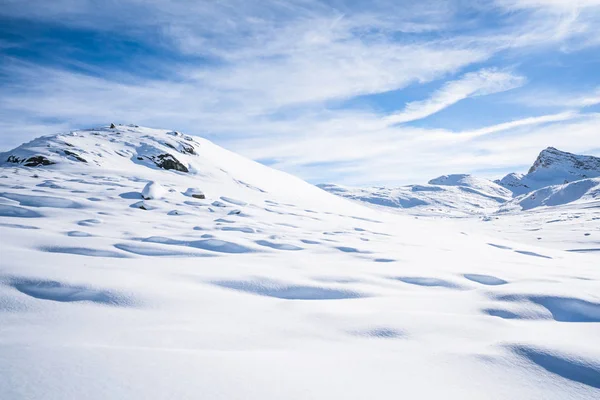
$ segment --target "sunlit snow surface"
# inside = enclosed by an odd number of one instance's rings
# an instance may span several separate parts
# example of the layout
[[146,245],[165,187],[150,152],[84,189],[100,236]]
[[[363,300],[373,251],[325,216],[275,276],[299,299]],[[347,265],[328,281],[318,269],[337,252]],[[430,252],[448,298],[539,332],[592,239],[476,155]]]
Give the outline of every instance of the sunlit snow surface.
[[[489,399],[591,399],[600,397],[600,252],[599,208],[581,208],[507,215],[485,221],[480,218],[418,218],[367,208],[325,192],[288,175],[261,166],[196,138],[194,154],[183,154],[162,143],[173,139],[166,131],[121,127],[38,141],[34,153],[54,157],[58,164],[29,168],[4,164],[0,172],[0,399],[372,399],[424,398]],[[162,170],[136,157],[169,151],[190,170],[186,173]],[[150,180],[167,189],[160,199],[142,200],[141,191]],[[88,163],[53,153],[62,139]],[[190,187],[205,194],[205,200],[185,195]]]

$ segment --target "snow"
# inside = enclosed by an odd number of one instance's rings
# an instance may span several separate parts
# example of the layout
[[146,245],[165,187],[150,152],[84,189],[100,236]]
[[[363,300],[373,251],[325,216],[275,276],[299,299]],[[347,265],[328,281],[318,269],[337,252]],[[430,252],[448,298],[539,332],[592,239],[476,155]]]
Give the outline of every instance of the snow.
[[561,185],[548,186],[519,196],[503,205],[499,211],[506,211],[511,209],[517,207],[523,210],[528,210],[539,207],[564,205],[577,202],[582,204],[595,202],[596,200],[600,200],[600,177],[593,179],[584,179]]
[[191,197],[200,199],[204,199],[205,198],[205,194],[200,189],[194,188],[188,188],[184,193],[184,195]]
[[446,175],[430,180],[427,185],[410,185],[393,188],[382,187],[364,188],[353,188],[332,184],[321,184],[317,187],[340,196],[374,205],[408,210],[412,215],[440,215],[463,216],[493,212],[512,197],[512,193],[503,187],[489,180],[468,175]]
[[549,147],[541,152],[530,169],[526,174],[520,174],[512,173],[495,182],[503,186],[512,191],[515,195],[519,195],[548,186],[563,184],[578,180],[589,178],[600,177],[600,158],[592,156],[578,155],[561,151],[553,147]]
[[159,199],[163,198],[166,193],[166,189],[158,183],[153,181],[147,183],[144,187],[141,193],[141,197],[146,200]]
[[[557,206],[543,206],[524,211],[518,207],[488,217],[444,218],[433,212],[427,219],[384,207],[372,208],[329,193],[289,175],[242,158],[207,141],[166,130],[118,126],[43,137],[0,156],[0,385],[1,399],[134,399],[248,399],[395,398],[589,399],[600,397],[600,272],[597,251],[566,251],[600,248],[597,199],[592,196]],[[413,193],[450,193],[481,202],[497,195],[462,177],[449,186],[446,182],[418,187]],[[165,169],[145,155],[169,154],[189,170]],[[10,155],[47,158],[55,164],[26,167],[21,163],[4,162]],[[139,208],[143,187],[153,181],[166,189],[161,197],[143,201],[145,209]],[[207,200],[191,199],[186,190],[199,187]],[[62,152],[63,148],[78,154],[86,163]]]

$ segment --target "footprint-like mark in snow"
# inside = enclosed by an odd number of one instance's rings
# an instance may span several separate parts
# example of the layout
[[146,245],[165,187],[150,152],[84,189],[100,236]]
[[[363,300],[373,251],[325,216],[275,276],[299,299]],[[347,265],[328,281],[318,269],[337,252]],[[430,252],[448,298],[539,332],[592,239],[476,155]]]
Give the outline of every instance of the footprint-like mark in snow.
[[476,274],[464,274],[464,277],[469,280],[485,285],[493,285],[491,286],[507,284],[508,282],[504,280],[490,275]]
[[83,220],[78,222],[77,224],[81,226],[94,226],[102,223],[102,221],[98,219],[86,219],[88,220]]
[[36,211],[17,206],[0,204],[0,217],[5,217],[28,218],[41,218],[43,214],[41,214]]
[[220,199],[228,203],[240,206],[246,206],[247,204],[246,202],[228,197],[222,196],[221,195]]
[[42,183],[35,185],[38,187],[45,187],[55,189],[67,189],[66,187],[56,184],[55,181],[51,180],[47,180]]
[[257,252],[257,250],[236,243],[215,239],[207,239],[191,241],[186,241],[178,240],[162,237],[151,237],[141,240],[145,242],[160,243],[169,245],[186,246],[215,252],[226,253],[231,253],[235,254],[240,253],[246,253]]
[[350,247],[344,246],[337,246],[333,248],[346,253],[356,253],[365,254],[369,254],[372,252],[357,249],[357,248]]
[[303,248],[298,246],[293,245],[284,243],[278,243],[272,242],[265,240],[258,240],[254,243],[256,243],[262,246],[268,247],[279,250],[285,250],[292,251],[303,250]]
[[390,328],[377,328],[363,331],[359,331],[351,332],[355,335],[369,338],[388,339],[396,339],[404,337],[404,333],[396,329]]
[[10,284],[17,290],[27,295],[38,299],[62,302],[71,302],[88,301],[107,305],[120,306],[130,306],[134,305],[134,301],[126,296],[116,293],[110,291],[93,289],[89,287],[70,285],[54,281],[39,280],[31,279],[16,279]]
[[289,300],[333,300],[348,299],[364,297],[363,294],[353,291],[327,288],[314,286],[294,285],[279,283],[271,281],[214,281],[212,284],[225,288],[263,296]]
[[254,228],[248,227],[233,227],[225,226],[220,229],[220,230],[225,231],[237,231],[245,233],[256,233],[256,231]]
[[142,199],[142,196],[140,192],[130,191],[132,192],[126,192],[119,194],[119,198],[120,197],[124,199],[138,200]]
[[[382,221],[370,219],[368,218],[354,216],[350,216],[350,218],[352,218],[358,220],[370,222],[375,223],[383,223]],[[341,217],[345,217],[344,215],[340,215]]]
[[569,249],[565,251],[572,252],[579,252],[583,253],[594,252],[600,252],[600,248],[583,248],[579,249]]
[[405,283],[421,286],[432,287],[442,287],[455,289],[459,288],[459,286],[449,281],[437,278],[425,277],[394,277],[393,279],[399,280]]
[[566,379],[599,389],[600,389],[600,365],[596,362],[592,362],[568,355],[563,355],[559,353],[554,353],[530,347],[522,346],[515,346],[510,349],[517,354],[551,373]]
[[86,232],[78,231],[69,231],[68,233],[67,231],[67,236],[72,237],[92,237],[93,235]]
[[484,309],[481,311],[491,316],[497,317],[505,319],[527,319],[521,315],[515,313],[511,311],[499,309]]
[[128,256],[124,254],[108,250],[95,249],[91,248],[81,247],[73,247],[51,246],[41,247],[40,246],[39,250],[52,253],[58,253],[79,255],[83,256],[98,257],[121,258],[127,258]]
[[4,197],[19,202],[21,206],[37,207],[60,208],[83,208],[81,204],[71,200],[59,197],[26,195],[13,193],[0,193],[0,197]]
[[501,249],[508,250],[512,250],[512,248],[507,246],[491,243],[486,243],[489,245],[493,247],[495,247]]
[[498,300],[516,302],[529,301],[539,305],[545,308],[551,313],[554,320],[561,322],[600,322],[600,304],[576,298],[554,296],[526,295],[522,296],[516,295],[506,295],[497,297]]
[[519,250],[514,250],[514,252],[525,255],[532,256],[549,259],[552,259],[552,257],[529,251]]
[[156,246],[151,246],[149,245],[145,246],[137,244],[118,243],[114,245],[115,248],[135,254],[140,255],[146,256],[179,257],[213,257],[216,255],[204,253],[178,251],[171,249],[167,249]]
[[40,229],[39,227],[27,225],[17,224],[4,223],[0,223],[0,227],[16,228],[21,229],[35,230]]
[[302,242],[306,244],[310,244],[314,245],[319,244],[322,242],[311,240],[305,239],[301,239],[301,243]]
[[563,322],[600,322],[600,304],[587,301],[575,298],[548,296],[531,296],[529,299],[533,302],[542,306],[549,310],[555,320]]

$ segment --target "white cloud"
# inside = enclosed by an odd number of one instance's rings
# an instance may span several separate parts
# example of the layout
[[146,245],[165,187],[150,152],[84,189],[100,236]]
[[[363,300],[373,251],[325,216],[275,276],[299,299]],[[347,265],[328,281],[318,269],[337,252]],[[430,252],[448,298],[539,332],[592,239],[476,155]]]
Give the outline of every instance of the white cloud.
[[410,102],[406,106],[402,111],[391,115],[385,118],[386,122],[393,124],[396,123],[402,123],[421,119],[436,113],[466,98],[491,94],[505,91],[516,88],[523,85],[526,80],[524,77],[511,74],[510,72],[486,69],[475,72],[467,73],[459,80],[447,82],[442,88],[433,93],[431,97],[426,100]]
[[568,92],[561,92],[556,90],[548,89],[535,90],[525,95],[522,95],[512,100],[518,104],[521,104],[532,107],[555,107],[582,108],[589,107],[600,104],[600,86],[590,91],[576,93]]
[[[480,67],[480,63],[494,64],[507,52],[517,60],[520,52],[530,52],[560,44],[573,48],[594,45],[597,12],[586,5],[586,14],[580,8],[542,7],[513,2],[502,2],[501,12],[488,6],[486,12],[499,13],[493,27],[464,14],[470,14],[451,2],[411,2],[379,1],[372,4],[339,1],[328,3],[314,0],[274,1],[171,2],[166,0],[109,2],[109,7],[93,1],[58,0],[37,2],[26,10],[15,1],[0,10],[0,15],[33,19],[74,28],[101,30],[106,34],[117,34],[200,61],[155,60],[147,67],[169,72],[169,78],[150,78],[83,65],[90,74],[3,58],[0,75],[7,76],[0,101],[4,146],[15,145],[42,132],[101,123],[122,122],[177,129],[207,137],[252,158],[276,160],[275,166],[312,180],[351,183],[423,182],[441,173],[470,171],[484,166],[503,167],[530,161],[530,153],[550,144],[574,151],[600,146],[590,127],[599,121],[597,115],[583,115],[581,109],[597,102],[597,93],[573,98],[559,97],[561,111],[515,120],[472,130],[425,129],[396,124],[422,119],[467,98],[502,92],[523,85],[527,79],[518,72],[518,62],[510,60],[512,67]],[[339,102],[360,96],[387,92],[439,80],[444,82],[427,99],[410,102],[400,112],[390,115],[366,108],[339,109]],[[570,144],[560,133],[563,128],[580,141]],[[467,67],[480,70],[457,76]]]

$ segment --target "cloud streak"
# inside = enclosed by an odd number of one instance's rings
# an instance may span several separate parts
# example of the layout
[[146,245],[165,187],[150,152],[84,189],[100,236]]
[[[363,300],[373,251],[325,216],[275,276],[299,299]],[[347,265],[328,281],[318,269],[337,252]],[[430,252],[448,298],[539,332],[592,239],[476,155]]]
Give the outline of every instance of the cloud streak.
[[485,69],[479,71],[465,74],[461,79],[448,82],[431,95],[430,99],[411,102],[400,112],[385,117],[385,121],[391,124],[408,122],[421,119],[436,113],[458,102],[467,98],[492,94],[509,90],[522,86],[526,81],[525,77],[514,75],[508,72]]
[[[277,1],[168,2],[163,0],[106,2],[62,0],[50,2],[33,0],[29,11],[14,1],[0,9],[0,17],[20,22],[14,26],[43,26],[48,33],[60,28],[45,59],[28,59],[23,51],[7,52],[0,64],[0,129],[0,146],[6,148],[43,133],[112,122],[134,123],[181,130],[206,137],[243,154],[317,182],[338,181],[345,183],[392,183],[424,181],[443,173],[472,171],[484,165],[507,169],[547,145],[567,144],[566,150],[576,151],[600,147],[594,136],[577,143],[562,140],[553,127],[566,127],[591,136],[589,127],[598,120],[590,108],[598,103],[597,94],[556,90],[556,100],[545,99],[536,105],[526,101],[527,93],[535,93],[538,76],[527,76],[525,66],[560,45],[562,53],[596,46],[598,11],[594,2],[559,3],[503,1],[484,7],[479,3],[379,1],[369,5],[343,1],[325,2],[311,0]],[[84,33],[108,42],[143,44],[149,53],[138,57],[130,48],[110,54],[123,62],[98,64],[95,49],[84,48],[75,40]],[[0,44],[3,49],[37,50],[38,40],[18,42],[16,33]],[[474,108],[466,111],[461,107],[467,98]],[[600,82],[586,81],[585,85],[599,86]]]

